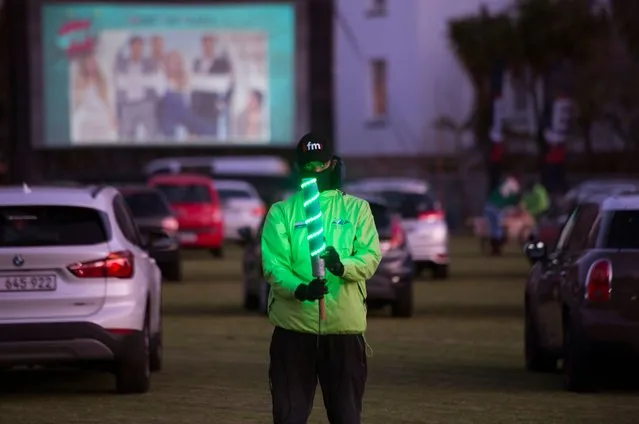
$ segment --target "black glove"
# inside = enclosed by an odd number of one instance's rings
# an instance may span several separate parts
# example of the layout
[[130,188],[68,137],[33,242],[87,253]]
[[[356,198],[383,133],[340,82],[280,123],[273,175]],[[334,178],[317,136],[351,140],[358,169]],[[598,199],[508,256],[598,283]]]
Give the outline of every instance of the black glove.
[[321,256],[325,263],[325,267],[334,275],[340,277],[343,275],[345,270],[338,253],[333,246],[328,246],[324,251]]
[[308,284],[300,284],[296,289],[294,294],[296,299],[300,301],[315,301],[323,298],[328,292],[328,288],[326,285],[326,281],[322,279],[314,279]]

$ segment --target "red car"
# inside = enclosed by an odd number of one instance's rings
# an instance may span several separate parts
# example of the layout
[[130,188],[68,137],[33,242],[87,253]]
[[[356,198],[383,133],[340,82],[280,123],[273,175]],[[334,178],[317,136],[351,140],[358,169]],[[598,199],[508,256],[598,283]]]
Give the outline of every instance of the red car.
[[224,238],[222,209],[218,193],[212,179],[205,176],[193,174],[166,174],[153,177],[149,180],[148,185],[157,189],[164,193],[176,215],[179,225],[179,238],[181,246],[188,248],[209,249],[216,257],[221,257],[223,253],[223,242]]

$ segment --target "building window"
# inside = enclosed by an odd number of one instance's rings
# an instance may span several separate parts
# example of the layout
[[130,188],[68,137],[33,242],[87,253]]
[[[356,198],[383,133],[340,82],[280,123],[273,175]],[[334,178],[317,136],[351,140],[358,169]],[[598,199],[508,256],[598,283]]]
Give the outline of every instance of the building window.
[[375,119],[385,118],[387,114],[387,65],[385,60],[379,59],[371,60],[370,66],[372,97],[372,118]]
[[370,0],[370,5],[367,11],[367,15],[370,17],[386,16],[387,12],[387,0]]

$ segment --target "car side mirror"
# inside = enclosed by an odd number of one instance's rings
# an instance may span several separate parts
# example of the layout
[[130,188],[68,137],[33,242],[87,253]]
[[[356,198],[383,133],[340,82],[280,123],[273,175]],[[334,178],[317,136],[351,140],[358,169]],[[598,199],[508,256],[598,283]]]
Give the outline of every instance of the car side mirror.
[[238,233],[240,238],[240,242],[243,244],[248,244],[253,242],[254,240],[254,236],[251,228],[249,227],[243,227],[238,230]]
[[170,250],[173,246],[175,242],[170,235],[163,231],[152,231],[148,236],[146,243],[147,250],[151,251],[155,251]]
[[524,246],[524,252],[527,257],[531,263],[535,263],[545,261],[547,258],[547,249],[546,245],[542,241],[536,240],[529,240]]

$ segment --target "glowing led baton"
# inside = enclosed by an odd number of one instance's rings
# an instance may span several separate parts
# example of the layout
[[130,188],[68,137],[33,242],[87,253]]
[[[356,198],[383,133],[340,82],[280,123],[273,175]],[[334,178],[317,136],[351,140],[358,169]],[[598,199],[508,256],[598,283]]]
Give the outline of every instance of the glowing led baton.
[[[304,202],[304,207],[306,219],[305,222],[308,234],[307,238],[310,251],[313,277],[319,279],[325,279],[325,265],[321,255],[327,247],[325,243],[323,227],[322,213],[320,207],[320,195],[316,178],[303,178],[301,186]],[[323,297],[319,300],[320,316],[322,320],[326,320],[326,313],[325,300]]]

